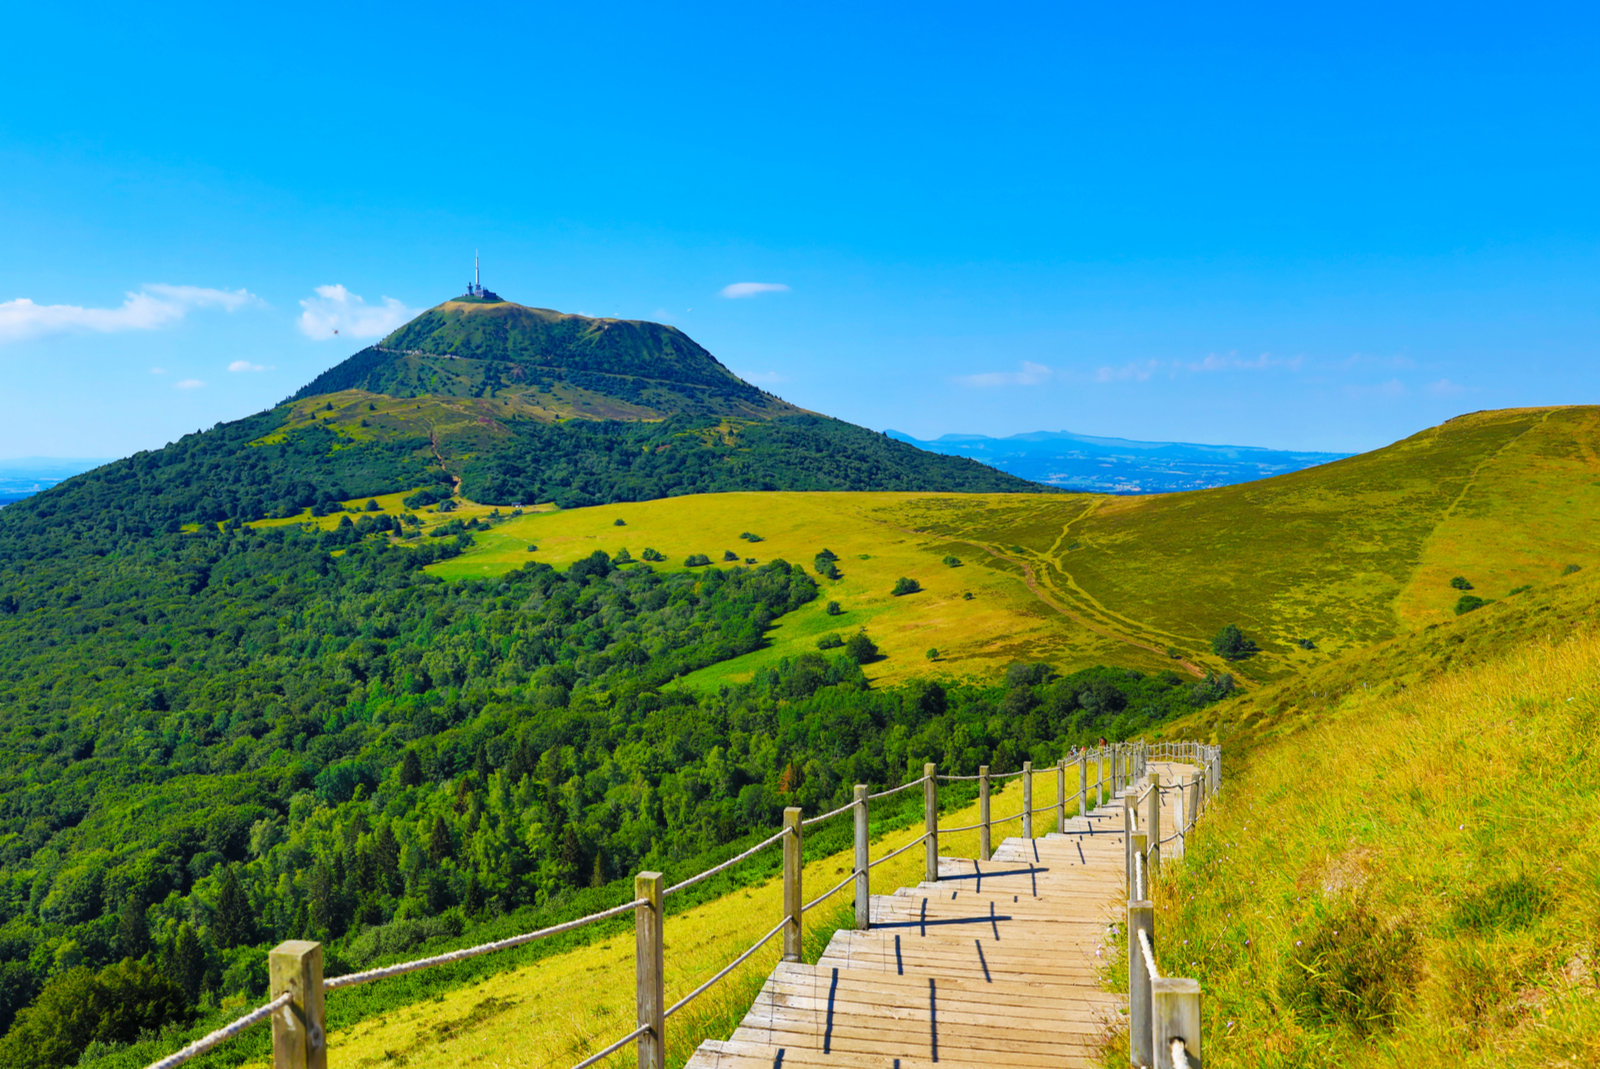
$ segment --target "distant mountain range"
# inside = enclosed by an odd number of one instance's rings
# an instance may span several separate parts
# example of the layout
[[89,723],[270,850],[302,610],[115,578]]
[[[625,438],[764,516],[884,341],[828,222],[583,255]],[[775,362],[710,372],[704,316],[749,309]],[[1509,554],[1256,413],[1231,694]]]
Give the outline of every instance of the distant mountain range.
[[69,458],[25,457],[12,459],[0,459],[0,507],[46,489],[70,477],[108,463],[109,459],[91,458]]
[[1086,436],[1067,432],[1033,432],[998,438],[979,435],[947,434],[933,440],[920,440],[890,429],[887,436],[927,451],[970,458],[1025,479],[1067,489],[1119,494],[1158,493],[1209,488],[1251,481],[1328,463],[1353,454],[1283,451],[1256,447],[1168,442],[1150,442]]

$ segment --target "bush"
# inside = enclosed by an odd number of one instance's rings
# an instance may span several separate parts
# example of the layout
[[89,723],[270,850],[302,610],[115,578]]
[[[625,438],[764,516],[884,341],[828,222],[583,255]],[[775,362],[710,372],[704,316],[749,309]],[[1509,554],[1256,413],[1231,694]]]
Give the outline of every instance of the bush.
[[829,601],[826,605],[825,611],[828,616],[837,616],[842,614],[844,610],[838,601]]
[[920,592],[922,588],[919,582],[911,578],[901,577],[896,582],[891,592],[893,596],[901,596]]
[[1577,564],[1567,564],[1562,571],[1562,576],[1570,575],[1582,570],[1582,566]]
[[1300,648],[1306,650],[1313,650],[1317,648],[1314,641],[1307,638],[1302,638],[1295,641]]
[[1475,610],[1491,602],[1475,595],[1465,594],[1455,604],[1455,614],[1459,616]]
[[954,568],[962,565],[960,558],[951,555],[943,558],[943,563],[947,566]]
[[969,591],[963,592],[963,600],[969,601],[974,599],[974,595]]
[[452,491],[444,487],[428,487],[408,496],[403,499],[403,505],[408,509],[420,509],[449,499],[452,495]]
[[711,564],[709,556],[702,554],[692,554],[686,558],[685,563],[686,567],[696,567],[707,566]]
[[838,556],[825,547],[814,557],[814,568],[818,574],[832,580],[837,580],[842,577],[837,566]]
[[619,566],[627,564],[633,563],[633,559],[626,547],[622,547],[612,558],[612,563]]
[[538,546],[534,544],[529,543],[526,548],[526,552],[535,552],[538,550]]
[[366,502],[365,511],[370,512],[377,512],[381,511],[381,507],[375,499],[370,499]]
[[845,645],[844,640],[836,633],[830,633],[822,636],[817,640],[816,645],[819,650],[826,650],[839,648]]
[[602,550],[596,550],[587,557],[573,564],[568,571],[568,577],[574,579],[582,579],[590,576],[603,577],[611,574],[615,569],[610,557]]
[[647,547],[641,554],[641,559],[648,562],[662,562],[666,560],[665,556],[653,548]]
[[626,525],[626,521],[621,518],[616,518],[614,521],[614,526],[618,526],[618,527]]
[[738,554],[731,550],[724,550],[723,559],[726,562],[737,562],[740,558]]
[[1257,645],[1249,639],[1232,623],[1223,627],[1213,639],[1212,652],[1229,660],[1243,659],[1258,651]]
[[879,655],[879,651],[874,642],[863,632],[858,632],[844,643],[844,653],[858,664],[866,664],[876,659]]
[[754,543],[760,542],[764,540],[762,536],[748,531],[740,534],[740,538],[749,542]]
[[47,983],[34,1003],[20,1012],[0,1045],[0,1066],[36,1069],[56,1069],[76,1064],[89,1043],[132,1043],[144,1032],[155,1032],[171,1022],[188,1020],[189,1013],[182,990],[153,967],[127,958],[96,973],[83,965],[60,974]]
[[940,652],[937,647],[928,649],[925,655],[928,660],[934,661],[939,660]]
[[1472,583],[1462,576],[1456,576],[1450,580],[1449,584],[1452,588],[1464,591],[1470,590],[1474,588]]
[[1414,929],[1403,923],[1386,924],[1363,902],[1358,901],[1317,915],[1290,953],[1278,986],[1280,995],[1302,1020],[1313,1023],[1346,1025],[1360,1036],[1393,1028],[1401,1003],[1416,980],[1420,941]]

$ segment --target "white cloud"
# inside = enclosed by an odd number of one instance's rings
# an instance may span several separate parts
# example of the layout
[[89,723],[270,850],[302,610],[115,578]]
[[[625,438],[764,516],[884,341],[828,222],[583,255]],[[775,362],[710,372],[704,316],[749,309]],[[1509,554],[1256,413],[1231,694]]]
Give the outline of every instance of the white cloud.
[[1020,371],[1010,372],[991,372],[957,377],[953,380],[960,385],[982,388],[1015,385],[1025,386],[1041,384],[1053,375],[1052,369],[1046,366],[1023,360]]
[[149,284],[136,293],[128,292],[121,306],[113,308],[92,308],[69,305],[40,305],[25,297],[0,303],[0,344],[52,334],[86,331],[104,333],[157,329],[181,321],[191,308],[219,307],[231,312],[245,306],[262,303],[257,297],[242,289],[234,291],[188,286]]
[[174,388],[184,390],[190,390],[200,388],[205,385],[203,381],[195,379],[185,379],[174,384]]
[[788,377],[771,370],[764,373],[738,373],[740,378],[749,383],[773,385],[789,381]]
[[1431,395],[1443,397],[1455,396],[1466,392],[1466,387],[1446,379],[1442,379],[1435,382],[1428,384],[1426,388]]
[[246,373],[261,372],[271,369],[267,367],[244,360],[236,360],[228,365],[227,371],[235,373]]
[[720,291],[720,295],[725,298],[747,298],[770,292],[788,292],[791,288],[787,285],[778,283],[741,282],[727,285]]
[[1102,383],[1127,380],[1148,381],[1159,367],[1159,362],[1153,359],[1142,363],[1131,362],[1119,368],[1105,366],[1098,369],[1095,380]]
[[149,372],[153,375],[163,375],[167,374],[167,369],[159,367],[152,367]]
[[1254,360],[1243,360],[1235,352],[1223,355],[1209,354],[1202,361],[1185,363],[1183,367],[1192,372],[1232,371],[1237,370],[1264,370],[1276,367],[1281,367],[1298,371],[1304,361],[1300,355],[1292,358],[1277,358],[1268,353],[1262,353]]
[[368,305],[361,296],[352,294],[342,285],[334,284],[315,287],[316,296],[299,302],[304,310],[299,318],[299,327],[304,334],[316,340],[326,340],[338,335],[349,337],[380,337],[390,333],[419,314],[420,310],[411,309],[398,300],[384,296],[381,307]]

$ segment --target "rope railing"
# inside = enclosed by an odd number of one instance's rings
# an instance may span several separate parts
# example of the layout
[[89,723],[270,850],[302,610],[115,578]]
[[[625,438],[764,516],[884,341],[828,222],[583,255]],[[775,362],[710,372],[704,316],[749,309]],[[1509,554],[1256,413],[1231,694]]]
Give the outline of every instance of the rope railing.
[[231,1039],[257,1024],[264,1022],[276,1011],[289,1005],[292,993],[286,991],[267,1003],[259,1007],[242,1017],[206,1035],[151,1065],[148,1069],[173,1069]]
[[[1162,977],[1154,950],[1155,912],[1151,897],[1167,845],[1176,844],[1172,857],[1182,858],[1186,838],[1221,785],[1220,747],[1193,743],[1147,746],[1140,755],[1145,767],[1158,760],[1164,768],[1150,770],[1126,797],[1127,835],[1129,1040],[1131,1065],[1166,1069],[1186,1069],[1200,1060],[1201,1026],[1200,984],[1194,979]],[[1172,829],[1162,836],[1163,810],[1170,814]],[[1177,782],[1161,783],[1163,773]]]
[[[640,1065],[663,1066],[665,1055],[664,1023],[782,933],[784,960],[800,960],[803,915],[855,883],[857,928],[871,927],[869,871],[921,845],[927,850],[925,881],[938,882],[938,835],[979,831],[981,860],[989,861],[991,828],[1022,819],[1024,838],[1033,835],[1032,817],[1055,810],[1065,832],[1068,809],[1067,769],[1076,762],[1080,781],[1075,804],[1084,815],[1105,801],[1106,791],[1134,798],[1134,806],[1177,790],[1178,826],[1164,839],[1152,823],[1148,853],[1138,850],[1129,890],[1146,888],[1162,845],[1182,840],[1203,805],[1220,785],[1219,749],[1198,746],[1186,751],[1134,742],[1076,752],[1054,765],[1058,785],[1055,801],[1034,808],[1031,803],[1035,771],[1029,761],[1018,771],[992,774],[983,766],[976,775],[941,775],[930,762],[921,777],[873,794],[858,784],[852,802],[803,820],[797,807],[786,808],[783,829],[718,864],[668,887],[661,873],[638,873],[631,902],[530,932],[422,958],[324,979],[321,944],[289,940],[269,953],[273,1000],[150,1065],[148,1069],[174,1069],[263,1022],[272,1021],[275,1068],[318,1063],[326,1058],[324,995],[329,992],[506,950],[633,913],[636,927],[637,1028],[571,1068],[586,1069],[631,1044],[638,1044]],[[665,1002],[663,984],[665,899],[729,870],[781,841],[784,855],[784,917],[725,966],[669,1007]],[[857,860],[848,874],[822,894],[801,904],[802,830],[854,811]],[[870,859],[868,804],[920,785],[924,786],[924,832],[876,859]],[[938,824],[938,782],[979,782],[979,823],[941,828]],[[1193,759],[1200,769],[1183,784],[1137,786],[1153,754],[1173,754],[1173,761]],[[989,784],[1022,776],[1023,808],[1009,816],[993,818],[989,809]],[[1149,935],[1139,931],[1150,984],[1158,981]],[[1091,804],[1088,764],[1096,765]],[[1184,801],[1192,787],[1195,803],[1186,811]],[[1197,1052],[1198,1037],[1185,1051]],[[1159,806],[1151,801],[1152,822]]]
[[671,886],[664,891],[664,895],[673,895],[732,867],[791,834],[789,827],[781,831],[741,853],[707,870]]
[[785,917],[730,963],[696,988],[664,1011],[663,1017],[670,1017],[680,1009],[687,1005],[732,971],[783,930],[790,922],[789,918]]
[[322,985],[325,991],[354,986],[444,964],[465,960],[485,954],[512,948],[619,916],[649,903],[643,899],[637,899],[610,909],[532,932],[429,957],[327,979]]

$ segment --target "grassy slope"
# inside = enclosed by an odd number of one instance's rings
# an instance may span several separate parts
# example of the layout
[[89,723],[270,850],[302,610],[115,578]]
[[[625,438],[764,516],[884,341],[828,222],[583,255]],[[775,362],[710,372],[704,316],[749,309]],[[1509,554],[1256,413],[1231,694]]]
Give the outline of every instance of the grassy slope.
[[[675,498],[525,516],[475,536],[476,545],[466,555],[432,569],[442,576],[493,575],[535,559],[564,566],[599,549],[611,554],[624,547],[636,558],[649,546],[668,557],[660,567],[678,569],[690,553],[704,553],[720,566],[724,550],[766,561],[779,558],[810,568],[814,555],[825,546],[840,556],[841,581],[820,580],[824,591],[816,602],[777,622],[768,649],[697,672],[686,681],[703,687],[748,678],[757,667],[777,658],[815,649],[816,638],[829,631],[847,635],[863,626],[887,656],[867,669],[874,681],[894,681],[927,672],[989,674],[1016,660],[1049,660],[1084,665],[1110,662],[1160,668],[1167,660],[1101,637],[1040,604],[1023,583],[1017,570],[982,553],[972,558],[967,548],[896,526],[893,510],[930,495],[802,493],[734,493]],[[901,575],[918,579],[924,591],[897,599],[888,593]],[[829,600],[839,600],[845,614],[831,618],[822,611]],[[957,569],[941,563],[952,552],[965,560]],[[746,530],[762,536],[763,542],[749,543],[737,537]],[[930,647],[942,651],[938,664],[925,659]],[[983,495],[979,500],[996,501],[1003,495]]]
[[[1600,633],[1594,626],[1600,576],[1580,574],[1326,665],[1304,680],[1263,690],[1217,718],[1197,714],[1188,733],[1211,731],[1224,742],[1229,787],[1158,894],[1158,930],[1169,972],[1197,977],[1207,992],[1207,1063],[1217,1067],[1322,1064],[1550,1065],[1600,1054],[1600,1007],[1594,972],[1600,929],[1600,803],[1591,760],[1600,735]],[[1360,1000],[1336,995],[1317,1012],[1296,975],[1328,975]]]
[[[631,935],[625,934],[486,979],[481,982],[330,1035],[330,1065],[337,1069],[392,1064],[566,1067],[632,1029],[633,953]],[[773,880],[668,917],[666,928],[667,998],[670,1004],[704,981],[777,922],[782,912],[782,882]],[[681,1065],[702,1038],[728,1036],[779,956],[780,944],[774,940],[669,1024],[669,1064]],[[848,888],[810,914],[807,961],[816,959],[834,928],[850,925]],[[872,892],[887,893],[920,880],[923,853],[915,848],[873,870]],[[852,855],[842,852],[807,863],[803,876],[809,897],[839,881],[849,871]],[[1021,811],[1020,787],[1013,779],[991,800],[995,819]],[[941,854],[975,856],[976,832],[940,836]],[[913,840],[919,830],[891,832],[872,848],[876,857]],[[976,821],[976,805],[942,815],[941,823],[957,827]],[[1055,778],[1045,774],[1036,781],[1036,806],[1055,799]],[[634,1064],[631,1048],[599,1064],[611,1066]],[[1014,822],[996,834],[1016,834]]]

